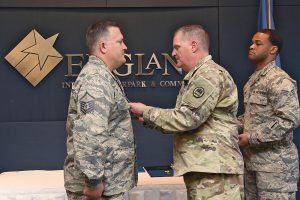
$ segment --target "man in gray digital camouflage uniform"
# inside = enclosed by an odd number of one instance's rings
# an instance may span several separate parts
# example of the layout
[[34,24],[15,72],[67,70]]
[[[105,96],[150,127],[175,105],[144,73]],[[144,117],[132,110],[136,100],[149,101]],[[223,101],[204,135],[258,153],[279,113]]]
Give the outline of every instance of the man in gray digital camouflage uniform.
[[298,173],[298,154],[297,149],[293,141],[293,130],[298,126],[300,117],[296,82],[286,73],[275,64],[275,59],[282,46],[282,40],[278,33],[273,30],[265,29],[254,34],[249,51],[248,57],[256,66],[256,70],[250,77],[244,88],[244,101],[245,113],[239,117],[243,130],[240,136],[240,146],[244,147],[245,173],[245,195],[247,200],[291,200],[296,199],[295,194],[297,190]]
[[89,27],[86,34],[86,39],[89,52],[89,58],[88,63],[84,66],[72,88],[68,113],[67,124],[67,155],[64,166],[65,188],[69,199],[74,200],[92,199],[111,200],[122,200],[124,197],[124,193],[132,188],[136,185],[137,179],[135,145],[129,108],[123,89],[119,80],[112,72],[115,69],[125,63],[124,53],[127,48],[123,40],[123,36],[118,25],[114,22],[105,21],[96,23]]
[[187,190],[188,200],[239,200],[243,199],[243,159],[238,144],[238,131],[236,121],[236,116],[238,105],[237,88],[232,78],[226,70],[214,62],[209,54],[209,37],[207,32],[199,25],[188,25],[180,28],[175,32],[173,40],[173,50],[172,55],[176,58],[177,66],[181,68],[187,73],[183,80],[182,86],[178,96],[175,108],[171,109],[164,109],[147,106],[141,103],[129,103],[132,112],[138,116],[140,121],[144,121],[144,126],[166,133],[174,134],[175,138],[174,143],[174,171],[176,176],[183,175]]

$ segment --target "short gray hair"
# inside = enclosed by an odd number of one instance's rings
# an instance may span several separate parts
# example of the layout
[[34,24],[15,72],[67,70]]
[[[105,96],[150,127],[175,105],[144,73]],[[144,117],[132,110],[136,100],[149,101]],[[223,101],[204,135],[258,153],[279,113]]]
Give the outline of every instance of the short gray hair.
[[184,38],[186,39],[193,38],[191,37],[198,39],[202,46],[203,50],[207,50],[208,52],[210,44],[209,40],[209,35],[207,31],[205,30],[203,26],[199,25],[186,25],[179,28],[175,31],[174,36],[178,33],[180,32],[182,33]]

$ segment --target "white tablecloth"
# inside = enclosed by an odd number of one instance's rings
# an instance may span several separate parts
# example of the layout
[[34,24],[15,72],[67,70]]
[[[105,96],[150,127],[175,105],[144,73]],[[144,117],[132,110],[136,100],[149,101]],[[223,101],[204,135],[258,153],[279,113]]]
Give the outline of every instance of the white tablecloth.
[[[46,171],[38,170],[36,171],[7,172],[0,174],[0,200],[67,200],[63,184],[63,170],[53,171]],[[146,173],[139,173],[139,179],[138,186],[130,191],[127,195],[128,200],[186,200],[186,189],[182,177],[158,177],[152,178]]]

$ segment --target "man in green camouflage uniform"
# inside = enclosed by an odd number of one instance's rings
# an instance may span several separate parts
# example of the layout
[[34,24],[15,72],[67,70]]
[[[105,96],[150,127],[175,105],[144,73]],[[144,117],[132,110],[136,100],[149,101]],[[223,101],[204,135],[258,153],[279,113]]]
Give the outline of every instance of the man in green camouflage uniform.
[[118,25],[114,22],[105,21],[96,23],[90,26],[87,31],[86,38],[90,56],[87,64],[84,66],[72,88],[68,113],[67,124],[67,155],[64,166],[65,187],[67,192],[68,198],[73,200],[90,199],[113,200],[122,200],[125,192],[136,186],[137,179],[135,145],[129,109],[123,89],[119,80],[112,72],[115,69],[125,63],[124,53],[127,48],[123,40],[123,36]]
[[173,40],[173,50],[172,55],[176,57],[177,67],[181,67],[187,73],[183,80],[183,84],[177,98],[175,109],[165,109],[157,108],[138,103],[130,103],[131,111],[136,114],[140,121],[144,121],[144,126],[166,133],[171,133],[175,135],[174,146],[174,171],[176,176],[183,175],[187,190],[189,200],[243,200],[243,160],[238,145],[238,131],[236,121],[236,116],[238,105],[237,88],[232,78],[226,70],[214,62],[209,54],[209,37],[207,32],[199,25],[188,25],[180,28],[175,32]]
[[278,33],[273,30],[266,29],[256,33],[253,37],[249,52],[248,57],[256,66],[256,70],[251,76],[249,80],[244,87],[244,101],[245,113],[239,117],[243,130],[240,136],[240,146],[244,147],[245,173],[245,195],[247,200],[264,200],[268,199],[273,200],[289,200],[296,199],[295,194],[297,190],[298,172],[298,154],[297,149],[293,141],[293,130],[298,126],[300,117],[296,82],[286,73],[275,64],[275,59],[282,46],[282,40]]

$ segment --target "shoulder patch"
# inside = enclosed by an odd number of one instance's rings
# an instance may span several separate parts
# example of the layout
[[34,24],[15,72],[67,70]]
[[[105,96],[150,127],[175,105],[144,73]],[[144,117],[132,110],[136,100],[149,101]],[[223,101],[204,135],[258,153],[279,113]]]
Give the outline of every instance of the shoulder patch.
[[195,80],[191,83],[189,87],[184,93],[182,98],[183,104],[185,104],[193,108],[197,108],[205,102],[207,98],[211,96],[214,92],[216,88],[215,87],[210,81],[202,77],[198,77],[197,80]]
[[80,102],[80,111],[85,114],[88,113],[90,113],[94,111],[95,101],[94,97],[92,96],[87,92],[83,95],[83,97],[79,100]]
[[198,87],[193,90],[193,95],[195,98],[199,98],[203,96],[205,93],[205,91],[203,87]]

